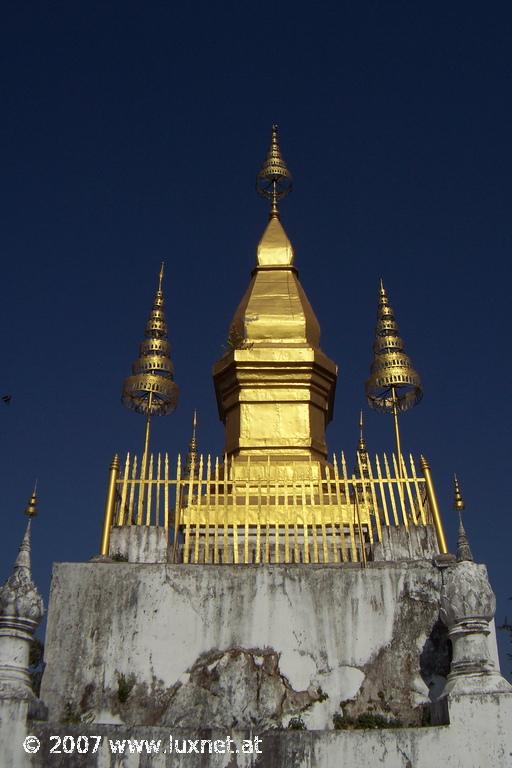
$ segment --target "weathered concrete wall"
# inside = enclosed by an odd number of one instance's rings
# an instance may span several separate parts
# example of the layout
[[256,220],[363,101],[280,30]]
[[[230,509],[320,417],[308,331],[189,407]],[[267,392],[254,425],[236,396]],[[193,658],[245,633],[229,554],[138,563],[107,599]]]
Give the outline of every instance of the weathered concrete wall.
[[164,563],[168,561],[168,533],[165,529],[152,526],[134,526],[113,527],[110,532],[109,553],[114,560],[124,560],[133,563]]
[[211,566],[113,563],[61,564],[54,567],[46,643],[46,668],[40,693],[54,721],[90,715],[99,723],[195,728],[285,728],[292,717],[301,717],[307,729],[333,729],[333,718],[381,715],[406,726],[424,723],[423,705],[443,688],[449,664],[446,630],[438,621],[441,572],[428,561],[395,563],[371,563],[365,570],[355,565],[331,566]]
[[439,547],[433,525],[417,526],[412,525],[407,529],[400,527],[391,528],[383,525],[382,532],[382,540],[373,544],[373,560],[378,561],[395,561],[414,559],[433,559],[439,552]]

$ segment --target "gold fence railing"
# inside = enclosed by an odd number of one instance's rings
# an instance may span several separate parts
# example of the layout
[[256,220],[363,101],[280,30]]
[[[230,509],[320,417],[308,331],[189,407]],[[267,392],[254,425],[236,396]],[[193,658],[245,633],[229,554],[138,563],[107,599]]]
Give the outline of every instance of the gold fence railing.
[[421,459],[422,473],[418,473],[412,455],[407,465],[402,456],[400,472],[395,456],[370,459],[362,465],[360,460],[354,472],[349,472],[343,452],[338,463],[335,455],[331,465],[312,462],[301,469],[301,476],[273,480],[269,469],[266,479],[261,479],[261,461],[258,471],[251,476],[250,462],[224,457],[223,461],[201,456],[185,475],[180,455],[172,472],[168,455],[150,456],[143,477],[137,457],[128,455],[121,469],[116,458],[112,463],[101,553],[107,554],[110,527],[115,526],[154,526],[173,530],[172,558],[174,562],[193,563],[363,562],[370,556],[373,545],[382,540],[383,527],[435,525],[441,552],[446,550],[437,502],[427,461]]

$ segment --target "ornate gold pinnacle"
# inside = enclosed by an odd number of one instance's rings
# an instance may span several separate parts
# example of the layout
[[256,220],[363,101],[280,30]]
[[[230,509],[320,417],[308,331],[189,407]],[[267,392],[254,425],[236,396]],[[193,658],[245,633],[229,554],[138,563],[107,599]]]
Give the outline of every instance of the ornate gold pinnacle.
[[360,414],[359,425],[360,437],[359,435],[358,452],[361,453],[367,453],[366,442],[364,436],[364,429],[363,412],[361,409]]
[[278,141],[278,126],[274,124],[272,128],[271,143],[264,163],[260,171],[257,176],[256,184],[256,188],[259,194],[271,201],[270,218],[279,218],[278,204],[278,200],[289,194],[292,188],[292,177],[282,156]]
[[197,423],[197,413],[195,409],[194,411],[192,425],[192,433],[187,456],[185,470],[185,476],[190,479],[192,472],[197,470],[198,462],[196,431]]
[[360,411],[359,426],[359,438],[357,450],[357,464],[354,473],[356,477],[360,477],[362,475],[366,477],[368,474],[368,468],[369,460],[364,433],[363,410]]
[[140,345],[139,354],[132,367],[132,374],[125,380],[122,395],[122,401],[125,406],[135,411],[149,416],[170,414],[176,408],[179,390],[174,381],[174,370],[170,355],[170,345],[167,339],[168,330],[164,313],[164,299],[162,287],[164,267],[162,262],[156,296],[145,329],[145,338]]
[[37,506],[37,480],[33,491],[24,512],[29,518],[35,517],[38,513]]
[[414,369],[411,361],[404,351],[404,343],[399,334],[399,330],[381,278],[380,283],[377,322],[375,333],[374,356],[370,371],[370,376],[365,385],[366,396],[371,407],[382,412],[389,412],[393,413],[397,454],[398,475],[402,477],[402,457],[398,413],[416,405],[422,399],[422,390],[420,377]]
[[366,383],[365,388],[368,401],[372,408],[386,412],[393,412],[394,408],[400,411],[404,411],[416,405],[422,399],[422,388],[420,376],[414,369],[410,358],[404,351],[404,343],[399,334],[399,330],[385,289],[381,279],[379,294],[378,311],[374,347],[374,357],[371,367],[370,376]]
[[454,473],[454,503],[453,507],[455,511],[462,512],[465,508],[465,504],[461,492],[457,476]]
[[457,476],[454,473],[454,502],[453,506],[454,510],[458,512],[459,516],[459,526],[457,540],[457,549],[456,556],[458,562],[465,561],[472,561],[474,560],[467,535],[462,520],[462,512],[465,508],[465,505],[460,488]]

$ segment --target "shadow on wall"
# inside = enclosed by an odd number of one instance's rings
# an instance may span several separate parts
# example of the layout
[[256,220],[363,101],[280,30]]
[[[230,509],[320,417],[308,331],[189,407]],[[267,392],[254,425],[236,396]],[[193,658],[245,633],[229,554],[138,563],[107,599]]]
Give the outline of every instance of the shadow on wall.
[[451,643],[448,637],[448,630],[439,617],[433,626],[430,634],[426,640],[420,655],[420,671],[422,678],[429,689],[429,697],[431,701],[436,701],[441,694],[445,686],[447,677],[449,673],[452,657],[452,650]]

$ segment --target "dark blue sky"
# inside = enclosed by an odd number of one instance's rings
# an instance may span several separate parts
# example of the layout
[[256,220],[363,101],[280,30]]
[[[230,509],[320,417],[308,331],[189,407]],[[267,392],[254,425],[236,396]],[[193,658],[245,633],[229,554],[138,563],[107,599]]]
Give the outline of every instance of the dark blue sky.
[[[199,408],[199,448],[219,454],[224,443],[211,381],[211,365],[222,353],[232,315],[248,283],[258,239],[266,223],[266,205],[254,193],[254,178],[266,151],[272,122],[280,123],[282,151],[295,178],[294,193],[282,204],[282,220],[295,247],[299,276],[322,325],[322,348],[340,365],[334,420],[327,432],[330,450],[352,452],[371,358],[378,283],[382,274],[408,350],[424,381],[424,402],[402,419],[404,448],[429,457],[453,549],[457,522],[451,507],[453,470],[458,472],[467,504],[466,523],[476,559],[487,563],[498,598],[498,620],[510,609],[510,397],[512,372],[510,337],[512,162],[512,11],[509,3],[316,2],[118,3],[5,2],[0,9],[1,102],[0,139],[0,224],[2,340],[1,391],[13,395],[10,406],[0,405],[2,516],[2,580],[8,575],[25,522],[21,514],[35,478],[39,477],[40,515],[34,528],[34,573],[46,595],[53,561],[89,559],[98,549],[107,472],[112,453],[141,449],[144,420],[120,406],[120,389],[134,359],[154,293],[160,260],[166,260],[167,317],[181,399],[175,415],[155,421],[154,448],[186,451],[193,407]],[[367,411],[367,439],[372,453],[393,448],[391,419]]]

